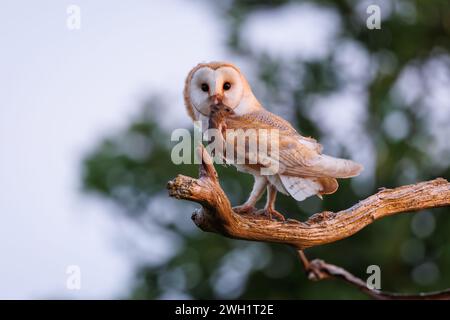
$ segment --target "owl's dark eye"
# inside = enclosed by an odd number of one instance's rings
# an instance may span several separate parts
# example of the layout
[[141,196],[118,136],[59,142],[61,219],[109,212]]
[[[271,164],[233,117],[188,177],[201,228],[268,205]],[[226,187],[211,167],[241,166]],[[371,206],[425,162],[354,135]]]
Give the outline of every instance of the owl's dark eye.
[[228,90],[231,88],[231,84],[229,82],[225,82],[223,85],[223,89],[227,91]]
[[204,83],[202,84],[201,85],[201,89],[203,92],[207,92],[209,91],[209,87],[208,84]]

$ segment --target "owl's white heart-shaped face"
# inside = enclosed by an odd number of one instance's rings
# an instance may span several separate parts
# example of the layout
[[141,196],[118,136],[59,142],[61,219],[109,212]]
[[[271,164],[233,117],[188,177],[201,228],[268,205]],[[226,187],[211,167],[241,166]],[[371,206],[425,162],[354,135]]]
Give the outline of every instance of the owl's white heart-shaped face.
[[221,103],[233,109],[237,107],[241,101],[244,91],[244,84],[240,74],[235,68],[228,66],[223,66],[215,69],[205,66],[196,70],[192,76],[189,86],[189,92],[188,92],[191,104],[195,111],[205,116],[208,116],[210,111],[210,106],[213,104]]

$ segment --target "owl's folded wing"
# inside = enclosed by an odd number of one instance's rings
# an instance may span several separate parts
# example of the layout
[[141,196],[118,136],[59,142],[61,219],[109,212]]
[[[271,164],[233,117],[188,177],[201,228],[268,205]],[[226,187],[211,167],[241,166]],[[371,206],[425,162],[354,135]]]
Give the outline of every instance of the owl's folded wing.
[[250,129],[257,130],[265,129],[266,130],[277,130],[280,136],[289,137],[295,137],[298,141],[306,147],[314,150],[320,154],[322,151],[322,147],[314,138],[302,136],[293,128],[289,122],[278,116],[266,110],[262,109],[259,111],[246,114],[242,116],[231,116],[226,119],[226,126],[228,129],[237,130],[241,129],[245,132]]
[[[298,137],[281,135],[279,139],[279,152],[278,156],[280,165],[280,174],[291,176],[306,177],[320,177],[347,178],[356,176],[362,171],[363,166],[353,161],[329,156],[320,153],[313,149],[306,146]],[[272,153],[272,159],[277,157],[276,153]]]
[[[301,136],[295,130],[287,121],[267,111],[262,111],[239,116],[234,116],[226,119],[226,125],[227,129],[237,130],[241,129],[243,133],[235,135],[241,137],[245,133],[248,139],[245,139],[245,159],[255,158],[256,150],[249,147],[249,141],[258,141],[258,149],[263,145],[268,145],[269,150],[267,159],[272,163],[277,162],[279,165],[279,174],[297,177],[315,177],[346,178],[358,175],[363,169],[361,165],[350,160],[336,158],[322,154],[322,147],[315,139]],[[237,155],[239,152],[237,149],[238,144],[234,141],[233,146]],[[268,166],[258,161],[256,167],[263,167]],[[267,130],[267,135],[261,134],[262,130]],[[271,130],[277,130],[276,134]]]

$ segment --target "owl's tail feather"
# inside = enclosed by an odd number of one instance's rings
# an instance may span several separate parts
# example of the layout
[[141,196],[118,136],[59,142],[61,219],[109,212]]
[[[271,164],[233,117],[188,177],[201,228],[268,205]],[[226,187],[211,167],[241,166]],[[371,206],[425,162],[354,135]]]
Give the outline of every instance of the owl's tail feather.
[[333,193],[337,190],[338,186],[336,179],[332,178],[304,178],[289,176],[285,176],[281,175],[280,177],[283,184],[286,190],[292,197],[298,201],[302,201],[308,197],[316,195],[321,198],[321,194],[329,194]]
[[325,155],[320,155],[315,161],[312,165],[320,172],[321,176],[325,176],[335,178],[348,178],[356,176],[360,174],[363,169],[362,165],[353,161],[345,159],[337,158]]

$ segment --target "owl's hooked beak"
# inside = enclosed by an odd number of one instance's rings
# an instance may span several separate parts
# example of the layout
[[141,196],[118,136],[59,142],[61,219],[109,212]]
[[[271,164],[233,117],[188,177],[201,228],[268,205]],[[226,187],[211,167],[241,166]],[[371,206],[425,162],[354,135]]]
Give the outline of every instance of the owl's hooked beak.
[[223,97],[221,94],[216,94],[212,95],[210,99],[213,104],[217,105],[222,103]]

